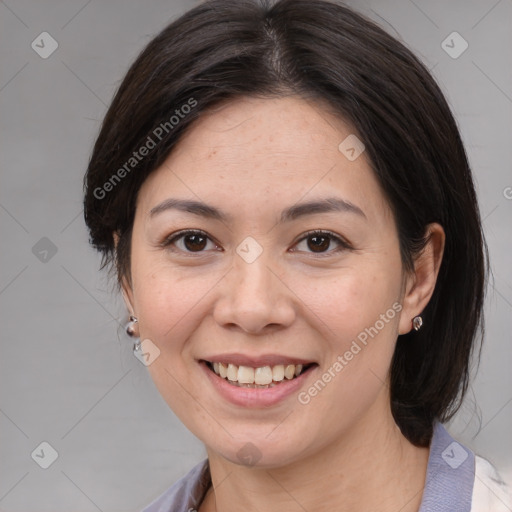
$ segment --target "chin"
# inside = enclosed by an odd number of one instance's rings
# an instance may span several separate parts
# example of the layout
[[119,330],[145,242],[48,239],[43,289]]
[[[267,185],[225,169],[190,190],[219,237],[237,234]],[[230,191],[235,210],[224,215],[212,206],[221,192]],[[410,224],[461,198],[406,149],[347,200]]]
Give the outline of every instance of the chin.
[[306,452],[310,451],[305,444],[305,438],[298,439],[291,436],[282,435],[277,439],[269,439],[268,434],[270,434],[267,429],[258,436],[253,433],[250,435],[240,433],[238,437],[235,432],[232,439],[227,435],[223,437],[226,444],[219,444],[219,438],[209,440],[203,438],[203,441],[207,447],[209,454],[215,454],[236,465],[249,468],[272,469],[282,467],[297,462]]

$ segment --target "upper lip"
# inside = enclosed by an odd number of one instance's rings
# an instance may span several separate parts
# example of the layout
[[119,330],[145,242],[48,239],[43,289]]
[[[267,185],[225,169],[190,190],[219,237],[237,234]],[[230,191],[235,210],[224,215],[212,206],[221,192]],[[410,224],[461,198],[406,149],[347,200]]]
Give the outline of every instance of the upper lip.
[[256,356],[249,356],[237,353],[231,353],[208,356],[201,359],[205,361],[221,363],[233,364],[237,366],[244,366],[256,368],[279,365],[281,364],[286,365],[296,365],[300,364],[305,365],[314,363],[314,361],[300,358],[277,354],[268,354]]

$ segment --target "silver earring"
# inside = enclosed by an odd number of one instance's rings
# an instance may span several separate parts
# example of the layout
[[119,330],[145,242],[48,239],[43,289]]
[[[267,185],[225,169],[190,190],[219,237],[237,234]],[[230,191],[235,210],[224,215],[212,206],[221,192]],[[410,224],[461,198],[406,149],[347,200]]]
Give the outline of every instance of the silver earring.
[[416,331],[419,331],[423,324],[423,321],[421,316],[417,316],[412,319],[413,327]]
[[138,323],[138,319],[134,316],[132,314],[129,318],[129,321],[125,329],[127,334],[131,337],[135,337],[136,335],[136,324]]
[[133,351],[135,355],[142,350],[141,341],[138,337],[138,330],[136,327],[138,320],[135,316],[131,315],[129,319],[129,322],[126,327],[126,331],[129,337],[136,338],[138,338],[134,345],[133,346]]
[[142,352],[141,341],[142,340],[138,339],[137,342],[134,343],[133,347],[133,351],[135,355],[136,355],[141,352]]

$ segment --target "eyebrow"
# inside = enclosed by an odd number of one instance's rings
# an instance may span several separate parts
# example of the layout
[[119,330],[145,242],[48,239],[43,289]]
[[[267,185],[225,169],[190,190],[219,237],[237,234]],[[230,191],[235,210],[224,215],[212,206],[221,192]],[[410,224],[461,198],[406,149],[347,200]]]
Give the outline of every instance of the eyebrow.
[[[348,201],[337,197],[329,197],[324,199],[311,201],[297,204],[291,206],[282,211],[279,223],[289,222],[304,216],[314,214],[336,212],[341,212],[352,213],[367,219],[366,215],[359,207]],[[212,219],[228,223],[233,220],[233,216],[215,207],[199,201],[170,198],[165,200],[150,210],[150,217],[153,217],[165,211],[172,210],[177,210]]]

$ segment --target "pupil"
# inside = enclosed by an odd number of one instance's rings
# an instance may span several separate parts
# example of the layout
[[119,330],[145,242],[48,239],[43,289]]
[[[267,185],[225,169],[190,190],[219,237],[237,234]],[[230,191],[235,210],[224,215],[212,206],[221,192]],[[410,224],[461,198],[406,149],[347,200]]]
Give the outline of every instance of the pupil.
[[[196,249],[200,250],[204,249],[205,245],[206,237],[200,234],[192,234],[185,237],[185,244],[187,248],[188,249],[192,249],[192,250]],[[198,240],[201,240],[202,238],[202,244],[200,241],[198,245]],[[193,241],[190,244],[189,241]]]
[[[322,252],[316,250],[319,249],[324,250],[328,249],[329,245],[329,238],[325,236],[320,236],[316,235],[310,237],[309,240],[313,240],[317,241],[312,244],[308,243],[308,247],[314,251],[318,252]],[[324,243],[316,243],[320,240],[324,240]]]

